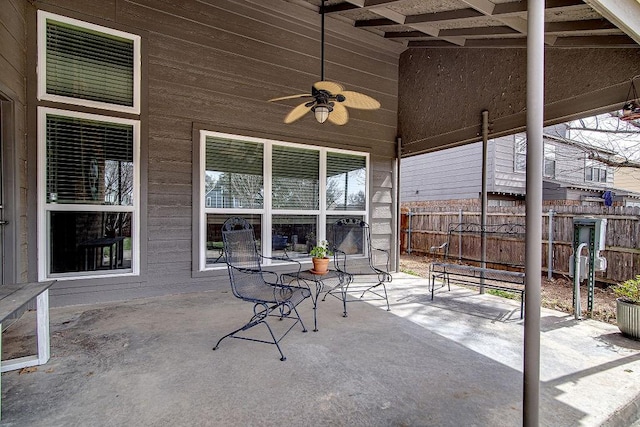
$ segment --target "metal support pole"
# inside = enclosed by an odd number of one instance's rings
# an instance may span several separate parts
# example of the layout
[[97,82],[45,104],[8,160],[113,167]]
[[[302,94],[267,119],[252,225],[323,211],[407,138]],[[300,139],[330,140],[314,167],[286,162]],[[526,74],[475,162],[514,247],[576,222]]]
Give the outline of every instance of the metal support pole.
[[544,22],[545,0],[529,0],[527,18],[527,85],[526,104],[527,138],[526,197],[526,220],[525,285],[526,291],[524,332],[523,427],[539,427],[540,373],[540,323],[542,248],[542,189],[544,98]]
[[553,218],[554,212],[551,208],[548,213],[548,251],[547,270],[548,268],[547,277],[551,281],[553,274]]
[[396,179],[395,181],[394,198],[396,204],[395,208],[396,217],[394,234],[395,240],[395,260],[394,271],[399,272],[400,270],[400,257],[401,251],[400,244],[401,222],[401,214],[400,191],[401,149],[401,138],[397,138],[396,156],[395,169]]
[[[487,222],[487,162],[488,140],[488,111],[486,110],[482,112],[482,141],[483,145],[482,154],[482,168],[481,203],[481,268],[486,268],[486,233],[485,233]],[[482,271],[480,281],[480,293],[484,294],[484,273]]]

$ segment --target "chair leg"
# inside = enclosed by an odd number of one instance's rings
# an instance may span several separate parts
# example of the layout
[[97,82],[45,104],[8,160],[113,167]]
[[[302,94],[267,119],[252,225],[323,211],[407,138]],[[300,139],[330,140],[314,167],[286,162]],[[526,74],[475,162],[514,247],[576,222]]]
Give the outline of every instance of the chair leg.
[[[277,348],[281,356],[280,360],[285,361],[286,359],[280,347],[279,343],[298,322],[302,325],[303,332],[308,332],[297,309],[295,306],[288,306],[287,315],[288,318],[292,311],[295,312],[296,317],[290,317],[295,320],[294,324],[278,339],[273,332],[271,327],[266,320],[270,313],[277,308],[275,306],[269,307],[265,304],[256,304],[254,307],[254,315],[248,323],[219,339],[213,349],[216,350],[224,339],[228,337],[276,345]],[[264,324],[267,328],[273,341],[268,341],[244,337],[239,336],[235,336],[236,333],[247,330],[260,324]],[[283,319],[284,307],[278,307],[280,314],[276,316],[281,320]],[[257,310],[258,307],[262,307],[262,310]]]
[[365,290],[364,291],[360,297],[361,298],[363,298],[366,292],[371,292],[378,296],[382,297],[383,296],[375,292],[371,290],[373,289],[381,285],[382,285],[384,292],[384,299],[386,300],[387,306],[387,311],[390,311],[390,307],[387,294],[386,287],[384,283],[385,282],[380,281],[380,282],[370,287]]

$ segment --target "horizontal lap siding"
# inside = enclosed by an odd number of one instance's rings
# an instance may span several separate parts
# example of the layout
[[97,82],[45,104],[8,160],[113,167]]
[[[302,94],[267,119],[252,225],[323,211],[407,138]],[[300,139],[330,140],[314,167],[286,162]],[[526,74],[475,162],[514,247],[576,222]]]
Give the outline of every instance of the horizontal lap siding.
[[[5,159],[5,162],[11,162],[15,168],[11,177],[8,169],[4,171],[8,185],[17,182],[12,199],[8,198],[8,194],[4,196],[5,210],[5,219],[11,222],[4,228],[5,236],[9,235],[9,226],[14,237],[13,241],[5,240],[4,250],[15,258],[11,267],[5,264],[4,281],[28,281],[29,260],[36,257],[29,257],[28,235],[34,232],[34,227],[27,222],[28,190],[26,128],[26,53],[27,49],[26,28],[26,3],[22,0],[3,0],[0,9],[0,91],[4,99],[11,102],[12,122],[4,124],[11,133],[3,144],[11,148],[13,158]],[[34,244],[32,253],[36,253]],[[8,153],[6,149],[2,156]],[[35,262],[31,268],[36,268]]]
[[[101,0],[91,0],[77,5],[85,16],[114,21],[118,29],[142,34],[145,51],[147,86],[144,95],[149,109],[141,115],[148,128],[148,140],[141,142],[148,147],[148,175],[147,226],[142,235],[148,246],[145,283],[141,287],[186,290],[229,286],[225,269],[207,278],[192,278],[192,185],[193,127],[197,126],[208,130],[337,148],[371,152],[371,221],[381,233],[374,236],[386,247],[391,247],[392,201],[392,170],[396,136],[398,53],[392,49],[381,48],[376,43],[390,43],[327,17],[325,79],[340,82],[348,89],[365,93],[381,101],[382,109],[375,111],[349,110],[350,120],[344,127],[316,123],[311,113],[291,126],[281,123],[286,115],[300,100],[271,103],[267,99],[293,94],[308,92],[312,84],[320,79],[320,16],[314,12],[286,1],[219,1],[119,0],[94,12],[89,4],[101,4]],[[65,0],[51,0],[42,3],[65,7]]]

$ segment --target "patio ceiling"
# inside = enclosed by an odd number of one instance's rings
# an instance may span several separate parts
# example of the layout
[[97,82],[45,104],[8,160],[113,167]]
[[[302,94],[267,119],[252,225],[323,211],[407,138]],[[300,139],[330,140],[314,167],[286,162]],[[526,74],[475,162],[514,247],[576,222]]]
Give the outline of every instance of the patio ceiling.
[[[451,47],[480,48],[492,47],[509,48],[526,47],[527,19],[527,0],[326,0],[325,12],[332,17],[345,21],[364,31],[371,32],[383,38],[395,41],[408,48],[428,48]],[[635,0],[546,0],[545,25],[545,42],[548,47],[610,47],[614,48],[637,47],[640,42],[640,4]],[[289,0],[298,3],[302,3],[319,10],[321,0]]]

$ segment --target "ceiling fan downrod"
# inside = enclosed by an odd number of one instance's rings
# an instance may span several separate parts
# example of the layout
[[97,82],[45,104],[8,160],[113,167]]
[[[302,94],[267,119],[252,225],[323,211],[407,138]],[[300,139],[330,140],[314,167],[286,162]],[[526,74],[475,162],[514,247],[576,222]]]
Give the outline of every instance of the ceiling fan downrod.
[[320,6],[321,20],[321,65],[320,80],[324,82],[324,55],[325,33],[325,0],[323,0]]

